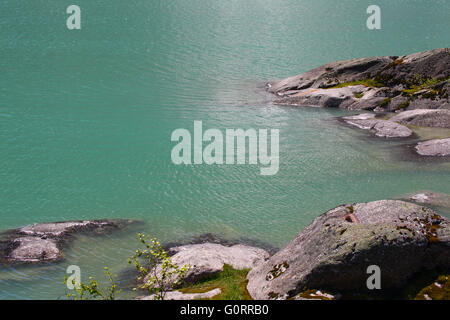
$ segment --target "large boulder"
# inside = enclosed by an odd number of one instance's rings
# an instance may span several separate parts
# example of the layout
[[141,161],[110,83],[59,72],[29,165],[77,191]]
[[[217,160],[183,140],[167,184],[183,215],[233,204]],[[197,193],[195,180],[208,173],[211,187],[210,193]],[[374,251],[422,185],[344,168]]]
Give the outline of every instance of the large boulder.
[[61,251],[64,246],[73,235],[80,233],[99,234],[119,229],[133,222],[129,220],[96,220],[92,221],[76,221],[49,223],[40,223],[27,226],[17,229],[7,231],[0,235],[0,262],[11,264],[25,263],[52,262],[59,260],[63,257]]
[[433,269],[439,267],[450,268],[450,222],[430,209],[409,202],[389,200],[367,203],[342,205],[318,217],[291,242],[268,260],[250,271],[248,275],[248,291],[254,299],[282,299],[293,298],[306,290],[319,289],[335,290],[339,292],[365,290],[368,276],[367,271],[369,266],[375,265],[381,267],[382,289],[397,288],[405,284],[407,280],[423,269]]
[[[228,265],[238,270],[251,269],[269,259],[269,253],[263,249],[258,248],[245,245],[240,245],[226,246],[221,244],[211,243],[203,243],[190,245],[180,246],[169,249],[169,253],[174,264],[181,267],[189,264],[190,267],[184,279],[183,279],[186,284],[206,277],[211,276],[223,271],[224,265]],[[156,268],[156,273],[159,274],[161,269],[160,264]]]

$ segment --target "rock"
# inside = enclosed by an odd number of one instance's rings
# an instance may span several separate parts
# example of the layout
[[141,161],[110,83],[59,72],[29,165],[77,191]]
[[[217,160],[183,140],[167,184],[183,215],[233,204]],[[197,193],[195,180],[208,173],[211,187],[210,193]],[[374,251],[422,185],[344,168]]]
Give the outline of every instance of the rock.
[[409,98],[402,95],[398,95],[394,97],[393,97],[387,107],[387,111],[393,112],[397,111],[402,110],[410,106],[411,102]]
[[432,99],[416,98],[418,99],[411,100],[408,106],[408,110],[423,109],[450,109],[450,103],[448,99]]
[[306,89],[294,92],[290,95],[282,98],[276,101],[277,104],[285,104],[303,107],[318,107],[341,108],[351,110],[372,110],[380,106],[380,104],[387,98],[382,95],[382,89],[372,89],[361,85],[340,88],[322,89]]
[[447,139],[438,139],[430,140],[418,143],[416,147],[416,149],[417,153],[423,156],[450,156],[450,138],[445,138]]
[[366,58],[335,62],[325,65],[304,73],[278,81],[269,83],[269,92],[281,95],[290,91],[296,91],[309,88],[328,88],[344,82],[349,82],[369,78],[370,76],[382,71],[387,66],[394,61],[392,57],[375,57],[373,58]]
[[360,120],[358,119],[354,120],[350,120],[347,116],[344,121],[349,124],[357,127],[364,130],[368,130],[374,133],[377,137],[388,138],[405,138],[409,137],[413,135],[413,131],[405,126],[399,124],[395,122],[387,120],[375,119]]
[[367,290],[366,283],[368,278],[367,268],[372,265],[380,266],[382,274],[382,290],[401,287],[412,277],[423,269],[450,268],[450,222],[445,218],[438,215],[431,209],[403,201],[384,200],[373,202],[339,206],[318,217],[291,242],[267,261],[252,269],[248,275],[248,291],[254,299],[285,299],[292,298],[307,290],[318,289],[342,292],[351,292]]
[[443,48],[441,49],[436,49],[412,54],[400,57],[398,57],[390,67],[384,69],[380,74],[383,78],[389,78],[391,83],[397,84],[402,81],[407,80],[407,81],[416,80],[417,75],[428,78],[434,78],[436,79],[449,77],[450,73],[450,48]]
[[445,194],[431,191],[424,191],[419,193],[405,197],[405,200],[410,201],[412,201],[419,204],[424,204],[437,207],[443,207],[450,208],[450,195]]
[[427,109],[417,109],[415,110],[405,111],[390,118],[391,121],[398,122],[402,124],[419,126],[430,127],[435,127],[450,128],[450,110],[444,109],[431,110]]
[[[169,250],[169,254],[172,255],[172,262],[181,267],[185,265],[190,265],[190,268],[184,280],[187,283],[193,282],[205,277],[210,276],[222,271],[225,264],[229,265],[238,270],[250,269],[263,262],[269,258],[269,253],[263,249],[242,245],[225,246],[220,244],[207,243],[175,247]],[[159,273],[161,267],[157,266],[156,272]]]
[[450,67],[450,48],[444,48],[398,57],[376,57],[334,62],[314,69],[296,76],[273,82],[268,84],[268,91],[280,97],[274,103],[299,106],[336,107],[353,110],[379,110],[394,111],[402,109],[430,109],[445,108],[450,109],[449,95]]
[[[187,300],[191,300],[210,299],[218,295],[222,292],[220,288],[219,288],[203,293],[192,293],[194,294],[183,293],[179,291],[173,291],[167,292],[165,296],[165,300],[176,300],[180,301]],[[138,298],[138,300],[152,300],[154,299],[154,295]]]
[[47,223],[40,223],[5,232],[1,235],[0,246],[0,262],[11,264],[24,263],[52,262],[62,259],[61,249],[67,242],[68,238],[72,235],[83,232],[98,234],[121,228],[132,222],[128,220],[97,220],[95,221],[78,221]]
[[374,119],[376,116],[376,114],[372,113],[365,113],[361,114],[350,116],[343,117],[344,120],[363,120]]
[[30,263],[48,261],[55,261],[62,257],[56,241],[52,239],[44,239],[37,237],[23,237],[12,240],[11,245],[12,249],[10,253],[7,258],[8,260],[16,262],[25,262]]

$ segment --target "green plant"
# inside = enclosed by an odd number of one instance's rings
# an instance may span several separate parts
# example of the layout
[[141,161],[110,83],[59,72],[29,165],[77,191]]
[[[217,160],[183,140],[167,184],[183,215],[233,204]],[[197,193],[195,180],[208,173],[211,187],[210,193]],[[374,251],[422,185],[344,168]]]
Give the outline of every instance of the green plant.
[[[143,281],[143,284],[133,290],[144,289],[153,295],[153,300],[164,300],[167,293],[169,291],[180,286],[190,267],[188,264],[182,267],[175,265],[171,258],[156,239],[146,237],[143,233],[138,235],[140,242],[146,247],[142,250],[137,250],[135,254],[128,260],[129,264],[134,264],[139,273],[138,281]],[[145,260],[145,266],[140,262],[141,258]]]
[[[74,293],[70,293],[66,296],[75,300],[116,300],[116,295],[120,293],[121,291],[117,286],[116,282],[117,278],[117,274],[113,276],[109,269],[110,268],[105,267],[104,269],[110,283],[110,286],[104,291],[101,290],[98,283],[94,277],[89,277],[89,285],[82,282],[78,285],[75,283],[75,279],[72,280],[72,284],[74,287]],[[69,280],[66,275],[63,282],[66,286]]]

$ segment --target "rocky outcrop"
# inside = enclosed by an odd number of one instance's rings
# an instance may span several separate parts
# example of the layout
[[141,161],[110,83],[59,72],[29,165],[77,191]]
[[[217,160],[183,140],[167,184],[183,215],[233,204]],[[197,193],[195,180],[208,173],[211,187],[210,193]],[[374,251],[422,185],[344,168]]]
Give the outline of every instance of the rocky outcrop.
[[47,223],[40,223],[23,227],[18,229],[8,231],[0,235],[0,262],[9,264],[47,262],[53,262],[62,258],[61,250],[68,241],[72,235],[81,233],[100,234],[121,228],[133,222],[129,220],[97,220],[95,221],[78,221]]
[[375,114],[362,114],[354,116],[346,117],[341,118],[348,124],[359,128],[364,130],[368,130],[378,137],[387,138],[405,138],[409,137],[413,135],[413,131],[407,127],[392,121],[379,119],[375,119]]
[[402,124],[409,125],[428,127],[433,127],[450,128],[450,110],[444,109],[433,110],[425,109],[418,109],[416,110],[405,111],[398,114],[389,119],[391,121],[397,122]]
[[342,108],[351,110],[355,109],[360,110],[372,110],[378,107],[386,98],[381,89],[373,88],[369,88],[362,85],[357,85],[340,88],[322,89],[312,88],[301,90],[277,101],[277,103],[286,104],[304,107],[310,106],[315,107],[319,107]]
[[393,56],[365,58],[334,62],[283,80],[268,83],[268,91],[279,96],[275,103],[299,106],[334,107],[356,110],[376,110],[393,111],[411,109],[450,109],[449,93],[450,69],[450,48],[443,48],[399,57]]
[[416,148],[417,153],[423,156],[440,156],[438,157],[450,156],[450,138],[446,138],[448,139],[435,139],[422,142],[421,142],[417,144],[415,150]]
[[[215,275],[223,270],[224,265],[229,265],[237,270],[250,269],[262,263],[269,258],[269,253],[262,249],[245,245],[241,245],[225,246],[220,244],[210,243],[188,245],[180,246],[169,249],[169,253],[172,257],[172,262],[181,267],[187,265],[191,266],[188,271],[184,280],[185,283],[190,283],[209,276]],[[156,272],[159,273],[160,266],[156,266]]]
[[320,216],[283,249],[269,259],[251,270],[248,275],[248,291],[254,299],[281,299],[294,298],[307,289],[325,289],[339,291],[350,291],[365,290],[368,276],[367,271],[369,266],[375,265],[381,267],[382,289],[396,288],[404,285],[406,281],[423,269],[431,269],[439,267],[450,268],[450,222],[430,209],[415,204],[402,201],[385,200],[367,203],[342,205]]

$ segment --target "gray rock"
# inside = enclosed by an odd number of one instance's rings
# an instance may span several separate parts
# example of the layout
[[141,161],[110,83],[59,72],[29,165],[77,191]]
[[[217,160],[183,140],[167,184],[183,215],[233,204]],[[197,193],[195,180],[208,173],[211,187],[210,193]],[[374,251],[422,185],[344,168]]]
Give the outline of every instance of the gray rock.
[[450,103],[448,99],[431,99],[417,98],[415,99],[410,101],[410,103],[408,107],[408,110],[422,109],[450,109]]
[[[298,75],[268,84],[268,91],[281,98],[274,103],[299,106],[334,107],[355,110],[371,110],[384,108],[389,111],[393,111],[406,108],[413,109],[419,108],[424,109],[450,108],[450,104],[448,96],[449,91],[450,61],[450,49],[443,48],[400,57],[379,57],[356,59],[331,63]],[[413,98],[400,95],[402,91],[418,83],[422,85],[426,79],[442,79],[442,82],[430,87],[425,87],[423,92],[415,93]],[[354,89],[338,88],[332,88],[338,85],[347,84],[364,80],[364,84],[377,86],[363,89],[359,88],[357,93]],[[366,82],[369,78],[373,82]],[[379,89],[380,84],[385,87]],[[359,85],[355,87],[363,87]]]
[[311,88],[328,88],[340,83],[354,81],[369,78],[393,62],[392,57],[375,57],[373,58],[366,58],[335,62],[325,65],[304,73],[278,81],[269,84],[269,92],[279,94],[283,94],[289,91],[293,91]]
[[366,120],[373,119],[377,116],[376,115],[375,113],[364,113],[362,114],[358,114],[356,115],[343,117],[342,119],[347,120]]
[[377,137],[388,138],[405,138],[409,137],[413,135],[413,131],[405,126],[399,124],[395,122],[387,120],[376,119],[358,120],[349,120],[348,118],[344,118],[344,121],[349,124],[357,127],[364,130],[368,130],[375,134]]
[[78,233],[85,232],[91,234],[97,234],[119,229],[132,222],[129,220],[97,220],[95,221],[78,221],[47,223],[40,223],[5,232],[0,235],[0,262],[9,264],[47,262],[53,262],[59,260],[63,257],[61,251],[63,247],[68,241],[70,236]]
[[[219,288],[203,293],[192,293],[194,294],[183,293],[179,291],[173,291],[167,292],[164,298],[166,300],[178,300],[176,301],[192,300],[209,299],[214,297],[218,295],[222,292],[220,288]],[[139,300],[152,300],[154,299],[154,295],[149,295],[151,296],[147,296],[139,298],[137,299]]]
[[382,289],[400,288],[421,269],[450,268],[450,222],[430,209],[415,204],[402,201],[385,200],[368,203],[342,205],[318,217],[291,242],[268,260],[250,271],[248,275],[248,291],[254,299],[283,299],[292,298],[309,289],[337,290],[339,292],[366,290],[367,268],[372,265],[380,266],[382,274]]
[[[220,244],[207,243],[175,247],[169,250],[169,254],[172,255],[172,262],[181,267],[190,264],[190,268],[184,280],[187,283],[193,282],[202,278],[216,274],[222,271],[225,264],[229,265],[238,270],[250,269],[263,262],[269,258],[269,253],[263,249],[242,245],[225,246]],[[156,266],[156,272],[160,273],[161,265]]]
[[419,204],[423,204],[432,206],[437,207],[441,207],[450,208],[450,195],[445,194],[431,191],[422,191],[422,192],[412,195],[405,197],[405,200],[412,201]]
[[403,124],[410,125],[430,127],[435,127],[450,128],[450,110],[442,109],[433,110],[425,109],[417,109],[413,110],[405,111],[396,115],[390,119],[391,121],[398,122]]
[[412,54],[396,58],[398,63],[393,64],[386,68],[381,72],[381,76],[392,78],[390,82],[397,83],[402,80],[413,80],[419,75],[423,77],[432,78],[447,78],[450,74],[450,48],[441,48]]
[[12,240],[11,245],[13,249],[11,251],[7,258],[8,260],[16,262],[31,263],[47,261],[55,261],[61,258],[61,254],[56,241],[52,239],[44,239],[37,237],[23,237]]
[[416,149],[417,153],[423,156],[450,156],[450,138],[445,138],[447,139],[438,139],[430,140],[418,143],[416,147]]
[[405,109],[405,108],[410,106],[410,102],[411,103],[409,98],[402,95],[398,95],[394,97],[393,97],[387,107],[387,111],[393,112],[397,111],[401,109]]
[[363,90],[366,91],[366,88],[362,86],[355,86],[353,87],[349,87],[333,89],[310,89],[302,90],[293,95],[290,96],[286,99],[282,99],[277,102],[282,103],[286,102],[290,105],[301,106],[326,107],[335,108],[347,108],[355,102],[354,94]]

